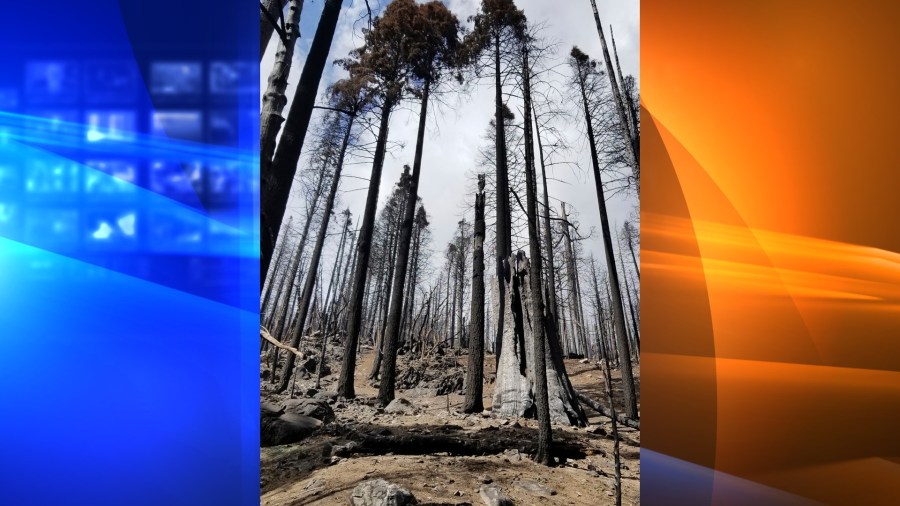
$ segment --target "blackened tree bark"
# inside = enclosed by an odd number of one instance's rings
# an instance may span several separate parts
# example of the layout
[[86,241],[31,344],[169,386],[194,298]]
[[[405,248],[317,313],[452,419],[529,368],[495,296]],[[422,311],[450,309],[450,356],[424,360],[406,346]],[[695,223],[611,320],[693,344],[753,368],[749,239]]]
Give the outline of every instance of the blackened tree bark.
[[630,117],[626,110],[626,105],[622,96],[624,93],[620,89],[612,63],[603,31],[602,23],[600,19],[595,0],[591,0],[595,21],[600,39],[601,39],[602,50],[618,116],[620,122],[620,126],[627,141],[626,143],[635,162],[633,169],[633,173],[638,191],[640,190],[640,156],[639,141],[635,131],[630,128]]
[[[328,311],[325,315],[321,328],[322,339],[316,377],[315,388],[319,389],[322,376],[324,373],[326,358],[327,344],[329,336],[328,329],[330,322],[333,318],[332,312]],[[349,227],[351,222],[349,208],[343,213],[346,218],[342,232],[337,255],[336,255],[328,290],[326,300],[331,297],[331,292],[336,289],[336,275],[342,259],[342,254],[347,238]]]
[[[403,223],[405,204],[409,198],[408,189],[411,175],[409,166],[404,166],[404,172],[393,197],[394,201],[387,204],[393,214],[382,218],[388,218],[385,224],[387,233],[390,237],[389,255],[383,260],[386,271],[384,278],[384,295],[379,328],[375,349],[375,357],[368,378],[373,383],[378,380],[381,370],[386,342],[385,337],[387,331],[391,301],[394,296],[392,292],[392,287],[394,280],[394,274],[397,268],[397,263],[402,221]],[[388,211],[386,207],[384,214]]]
[[325,0],[322,14],[300,77],[294,99],[292,103],[273,159],[260,158],[260,224],[261,250],[260,265],[262,278],[267,273],[286,207],[298,162],[309,124],[317,91],[333,38],[341,8],[342,0]]
[[[277,136],[284,119],[281,114],[287,101],[285,94],[292,63],[296,41],[299,35],[299,23],[302,0],[288,0],[288,14],[285,18],[285,34],[284,39],[279,41],[275,62],[269,76],[267,88],[263,96],[260,115],[260,159],[271,160],[275,149]],[[281,0],[269,0],[273,3]]]
[[478,178],[478,190],[475,201],[475,216],[473,240],[472,289],[470,313],[469,350],[465,390],[465,397],[463,411],[467,413],[476,413],[484,410],[483,401],[484,330],[484,249],[485,229],[484,214],[485,198],[484,193],[485,177],[482,173]]
[[624,304],[621,294],[611,236],[611,230],[609,222],[599,165],[599,159],[594,136],[591,109],[588,101],[586,87],[586,80],[590,65],[588,56],[576,48],[572,49],[572,60],[576,73],[577,82],[580,89],[583,106],[596,190],[601,220],[601,229],[609,274],[613,316],[620,366],[622,377],[626,417],[638,419],[638,413],[635,386],[631,364],[629,347],[625,322]]
[[547,365],[545,341],[546,320],[541,285],[543,281],[540,239],[538,232],[538,217],[536,205],[536,188],[534,172],[534,152],[531,121],[531,99],[529,55],[528,40],[522,46],[523,82],[524,107],[526,178],[526,207],[529,241],[529,250],[532,264],[529,271],[531,321],[533,342],[532,376],[534,381],[535,401],[538,423],[538,444],[534,460],[540,464],[549,465],[553,463],[551,452],[552,438],[547,378]]
[[[315,287],[319,264],[338,188],[345,155],[351,134],[354,116],[350,116],[347,120],[346,127],[332,178],[332,183],[326,201],[320,226],[311,258],[309,267],[300,301],[297,318],[293,331],[291,346],[297,348],[305,328],[307,315],[309,308],[313,291]],[[282,392],[287,389],[296,357],[294,354],[288,354],[287,362],[277,392]]]
[[630,252],[633,263],[638,280],[640,280],[640,270],[638,262],[637,263],[634,247],[634,242],[638,233],[628,220],[623,223],[623,234]]
[[610,25],[611,39],[616,67],[619,79],[619,83],[622,93],[625,98],[626,106],[630,121],[630,131],[638,153],[640,153],[640,146],[639,113],[631,93],[629,89],[626,85],[625,76],[622,72],[617,52],[615,40],[613,32],[612,25]]
[[[260,13],[260,59],[261,61],[275,28],[272,19],[277,20],[281,17],[286,0],[262,0],[260,3],[261,12]],[[298,0],[298,11],[302,9],[303,0]],[[265,10],[269,15],[268,16],[261,10]]]
[[371,251],[371,245],[380,183],[388,134],[389,117],[394,104],[389,98],[382,106],[381,119],[366,204],[357,242],[356,260],[349,303],[348,316],[347,337],[337,391],[339,396],[347,398],[355,397],[354,379],[358,341],[362,323],[363,298]]
[[392,292],[385,337],[378,400],[384,407],[394,399],[396,364],[396,357],[399,340],[401,317],[409,259],[410,246],[414,224],[422,159],[429,93],[431,84],[427,79],[423,85],[415,152],[412,173],[408,183],[405,205],[402,211],[402,218]]

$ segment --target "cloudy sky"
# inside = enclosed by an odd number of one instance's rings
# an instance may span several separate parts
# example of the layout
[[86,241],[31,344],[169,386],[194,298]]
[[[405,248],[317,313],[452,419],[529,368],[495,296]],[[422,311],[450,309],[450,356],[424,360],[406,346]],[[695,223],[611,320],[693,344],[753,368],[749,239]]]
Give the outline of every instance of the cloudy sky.
[[[464,96],[446,96],[442,107],[430,107],[424,150],[419,193],[428,212],[433,236],[432,248],[436,251],[435,268],[443,261],[441,253],[454,233],[461,216],[472,220],[472,201],[470,175],[479,169],[479,150],[488,143],[484,136],[494,111],[492,79],[485,79],[471,87]],[[559,127],[568,139],[570,151],[558,157],[574,163],[549,169],[549,193],[577,212],[582,234],[592,236],[584,244],[585,254],[593,253],[600,260],[603,256],[599,227],[600,220],[590,163],[589,151],[584,138],[583,119],[572,109],[573,116],[564,121]],[[555,63],[562,63],[574,44],[594,58],[602,58],[601,47],[589,0],[516,0],[517,6],[523,10],[531,23],[545,23],[544,35],[559,44]],[[619,56],[624,73],[639,76],[639,0],[597,0],[602,23],[614,27]],[[379,210],[391,191],[405,164],[412,165],[419,104],[410,102],[392,116],[389,140],[405,144],[403,148],[396,146],[386,157],[380,193]],[[366,26],[366,9],[364,0],[345,0],[328,62],[344,57],[362,42],[360,29]],[[289,101],[293,94],[322,9],[323,0],[305,0],[301,20],[301,38],[298,44],[287,93]],[[366,194],[366,180],[344,178],[338,210],[349,207],[356,222],[362,215]],[[635,211],[636,200],[633,195],[612,196],[608,201],[611,223],[617,227]],[[467,19],[477,11],[480,0],[446,0],[445,4],[468,27]],[[265,89],[267,76],[274,60],[275,46],[274,39],[261,63],[261,90]],[[350,163],[344,170],[345,175],[368,179],[371,168],[370,163]],[[328,85],[343,76],[343,71],[329,64],[323,76],[320,92]],[[376,15],[390,0],[368,0]],[[300,206],[293,199],[288,212],[300,219]],[[307,167],[306,159],[301,157],[297,175]],[[321,111],[316,111],[310,127],[319,123]],[[519,119],[520,104],[509,103]],[[337,240],[332,240],[327,249],[331,252],[337,248]],[[560,72],[568,75],[568,66],[561,66]],[[309,152],[310,136],[308,136],[304,152]],[[559,202],[550,202],[558,210]]]

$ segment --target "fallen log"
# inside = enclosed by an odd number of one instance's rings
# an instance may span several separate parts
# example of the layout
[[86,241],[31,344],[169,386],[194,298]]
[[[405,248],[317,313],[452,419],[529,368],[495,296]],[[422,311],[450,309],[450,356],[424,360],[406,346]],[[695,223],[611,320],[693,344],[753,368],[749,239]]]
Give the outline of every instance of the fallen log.
[[[522,454],[532,455],[538,451],[533,437],[529,438],[518,436],[500,436],[497,432],[473,433],[462,432],[458,434],[436,433],[421,434],[405,432],[397,434],[369,433],[357,430],[351,430],[342,435],[351,443],[336,449],[335,455],[345,456],[353,454],[383,455],[389,453],[400,455],[423,455],[439,453],[446,453],[457,456],[479,456],[500,454],[510,450],[517,450]],[[581,445],[569,441],[554,440],[552,451],[553,455],[565,459],[583,459],[587,455]]]
[[[576,397],[582,402],[595,411],[610,419],[612,414],[610,409],[603,406],[598,402],[584,394],[576,391]],[[616,418],[617,422],[640,431],[640,424],[639,420],[631,419],[619,413]]]

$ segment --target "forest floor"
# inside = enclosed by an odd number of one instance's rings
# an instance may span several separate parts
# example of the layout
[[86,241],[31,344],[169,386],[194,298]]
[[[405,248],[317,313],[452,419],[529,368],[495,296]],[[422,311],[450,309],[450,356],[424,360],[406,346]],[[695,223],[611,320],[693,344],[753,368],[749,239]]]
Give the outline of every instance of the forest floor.
[[[368,455],[353,453],[345,457],[334,456],[334,448],[344,443],[339,430],[320,430],[300,443],[261,448],[261,506],[347,505],[354,486],[368,479],[381,478],[406,488],[423,504],[483,505],[478,493],[482,483],[490,481],[518,505],[552,504],[594,506],[614,503],[614,477],[613,443],[610,420],[583,406],[589,421],[587,428],[553,425],[554,441],[570,442],[582,449],[584,455],[550,468],[533,463],[528,455],[512,448],[496,455],[458,456],[422,449],[421,454],[407,455],[396,454]],[[397,391],[396,396],[410,401],[415,411],[389,414],[376,406],[377,387],[366,381],[375,356],[371,349],[364,348],[357,365],[355,382],[357,398],[351,401],[338,400],[332,404],[337,419],[326,426],[392,436],[415,435],[448,435],[465,438],[511,437],[523,441],[535,440],[536,424],[535,420],[495,418],[489,414],[494,384],[486,382],[484,392],[485,413],[462,414],[463,394],[435,395],[434,389],[418,388]],[[622,465],[623,504],[639,504],[640,450],[640,431],[618,424]],[[566,368],[575,389],[607,406],[601,371],[596,362],[586,363],[576,359],[565,359]],[[323,377],[320,391],[334,390],[340,363],[333,351],[329,356],[332,373]],[[273,393],[269,380],[261,379],[261,401],[277,405],[289,397]],[[315,379],[297,379],[294,397],[314,386]],[[495,362],[493,354],[485,357],[485,378],[493,378]],[[621,399],[621,383],[614,369],[613,382],[616,398]],[[467,356],[457,357],[459,367],[464,368]],[[639,380],[641,370],[637,365],[634,376]],[[398,373],[402,374],[402,365],[398,364]]]

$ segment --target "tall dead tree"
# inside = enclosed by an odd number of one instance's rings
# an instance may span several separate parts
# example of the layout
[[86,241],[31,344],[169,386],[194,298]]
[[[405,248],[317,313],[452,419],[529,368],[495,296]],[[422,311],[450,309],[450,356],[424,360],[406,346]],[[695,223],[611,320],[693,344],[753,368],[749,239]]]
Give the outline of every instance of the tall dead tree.
[[[514,44],[514,40],[521,37],[525,27],[525,15],[521,10],[517,9],[513,0],[483,0],[479,12],[473,19],[475,28],[465,40],[470,60],[476,63],[481,55],[493,57],[493,67],[495,95],[495,112],[494,116],[496,167],[496,220],[495,265],[497,274],[499,307],[506,307],[506,286],[512,279],[504,279],[505,266],[512,252],[511,215],[509,203],[508,162],[505,123],[505,113],[506,107],[503,98],[501,59],[507,46]],[[502,314],[497,316],[496,351],[498,362],[502,349],[502,334],[504,330],[505,319]]]
[[636,258],[634,247],[634,243],[638,238],[638,233],[634,228],[630,221],[626,220],[623,224],[623,235],[630,252],[636,275],[640,281],[640,270],[638,262]]
[[612,63],[603,31],[602,23],[600,19],[595,0],[590,0],[592,7],[596,25],[601,42],[603,55],[606,66],[606,73],[609,78],[620,126],[625,137],[632,157],[635,163],[632,168],[638,191],[640,190],[640,158],[639,137],[636,131],[631,128],[631,119],[629,114],[626,110],[626,105],[623,97],[624,93],[620,88]]
[[401,316],[409,259],[409,252],[412,236],[421,170],[428,102],[432,88],[438,85],[445,70],[454,65],[458,43],[459,21],[440,1],[433,1],[419,6],[419,16],[413,19],[414,24],[409,28],[419,35],[420,51],[409,54],[412,76],[420,82],[420,112],[412,174],[407,188],[408,192],[400,232],[396,270],[394,274],[391,305],[388,317],[382,374],[378,399],[384,405],[393,400],[396,365],[396,354],[399,341]]
[[[326,297],[326,305],[331,295],[332,291],[336,288],[336,282],[337,272],[342,259],[342,252],[346,243],[349,227],[351,223],[350,211],[348,209],[344,211],[345,220],[338,249],[333,267]],[[332,315],[329,311],[325,316],[321,328],[322,341],[321,341],[315,388],[319,388],[320,384],[325,368],[327,344],[329,338],[328,329]]]
[[485,303],[484,288],[484,250],[485,228],[484,215],[485,197],[484,192],[485,178],[482,173],[478,178],[478,190],[476,194],[474,210],[475,215],[473,243],[472,294],[471,299],[469,341],[469,350],[465,388],[465,397],[463,411],[467,413],[477,413],[483,411],[483,399],[484,331],[484,309]]
[[[338,120],[337,125],[343,133],[340,143],[329,192],[325,204],[319,229],[300,301],[297,318],[293,331],[291,346],[297,348],[304,332],[311,299],[316,283],[322,252],[339,186],[346,153],[350,140],[355,118],[369,102],[368,94],[364,87],[363,81],[350,78],[337,82],[332,88],[332,101],[334,108],[347,112],[345,119],[343,113],[335,112],[333,113]],[[287,363],[278,389],[279,393],[286,390],[293,368],[296,356],[289,353]]]
[[411,49],[409,28],[418,14],[418,7],[413,0],[395,0],[386,7],[383,15],[374,22],[371,30],[367,32],[364,46],[353,52],[352,57],[343,63],[352,75],[365,76],[369,81],[375,95],[379,100],[381,117],[363,218],[357,243],[357,257],[349,303],[347,337],[337,391],[340,396],[347,398],[355,397],[354,378],[356,366],[356,352],[362,323],[363,299],[365,291],[380,183],[386,147],[390,114],[402,98],[410,71],[408,54]]
[[583,346],[586,341],[585,334],[585,330],[583,326],[583,319],[580,312],[580,294],[578,291],[578,282],[576,270],[576,260],[571,236],[569,232],[568,217],[566,210],[565,203],[561,203],[562,226],[564,235],[563,241],[565,246],[566,258],[566,270],[568,279],[569,291],[569,305],[572,318],[573,333],[578,342]]
[[309,124],[320,80],[328,55],[341,9],[342,0],[325,0],[322,13],[286,120],[282,134],[272,159],[260,156],[260,257],[261,279],[266,275],[285,212],[300,155]]
[[375,346],[375,357],[368,378],[371,382],[375,382],[379,377],[383,361],[390,307],[392,296],[392,285],[397,264],[397,259],[399,248],[400,233],[405,205],[409,197],[408,191],[411,175],[409,166],[404,166],[404,171],[394,193],[382,213],[384,231],[389,237],[388,255],[382,259],[382,268],[385,272],[383,279],[383,304],[380,308],[379,329]]
[[[274,64],[269,76],[266,90],[263,96],[260,114],[260,159],[270,160],[273,156],[276,145],[276,139],[284,119],[281,114],[287,100],[285,93],[291,68],[296,42],[299,35],[299,24],[302,0],[288,0],[288,14],[284,19],[285,23],[284,30],[280,37]],[[270,3],[275,3],[279,0],[270,0]]]
[[575,80],[582,99],[583,113],[585,120],[599,209],[601,220],[601,228],[610,282],[613,318],[622,374],[625,409],[626,417],[638,419],[637,401],[626,328],[624,306],[620,290],[608,216],[593,127],[592,110],[588,97],[589,79],[600,77],[595,73],[595,65],[585,53],[574,47],[571,52],[570,63],[575,73]]
[[615,60],[619,81],[620,88],[625,99],[626,107],[630,121],[630,135],[636,140],[638,153],[640,152],[640,132],[639,111],[625,76],[622,71],[619,60],[612,25],[610,25],[611,38],[613,49],[613,55]]
[[541,285],[543,281],[541,247],[538,232],[538,217],[536,204],[537,194],[534,172],[534,153],[531,117],[531,68],[529,62],[529,40],[522,42],[522,61],[525,139],[526,177],[526,211],[528,223],[529,251],[531,258],[531,265],[529,269],[530,300],[531,304],[529,322],[532,328],[533,350],[532,357],[533,361],[532,370],[538,426],[538,445],[534,460],[539,463],[546,465],[552,464],[553,460],[551,453],[552,435],[550,424],[550,413],[548,389],[546,341],[547,326]]
[[[286,0],[260,0],[260,61],[263,57],[272,35],[276,30],[276,25],[281,33],[279,21],[284,19],[283,12]],[[303,0],[298,0],[298,11],[302,9],[303,4]]]
[[[625,284],[625,290],[631,318],[632,328],[632,334],[634,338],[637,352],[635,356],[639,358],[640,348],[640,343],[639,328],[631,295],[631,289],[629,285],[629,277],[624,265],[623,266],[623,276]],[[617,241],[620,253],[620,259],[624,256],[619,238],[617,233]]]

